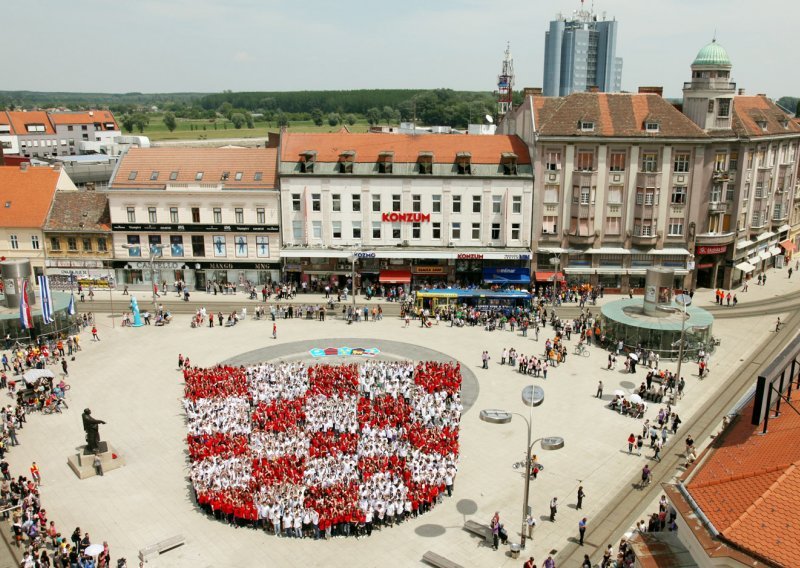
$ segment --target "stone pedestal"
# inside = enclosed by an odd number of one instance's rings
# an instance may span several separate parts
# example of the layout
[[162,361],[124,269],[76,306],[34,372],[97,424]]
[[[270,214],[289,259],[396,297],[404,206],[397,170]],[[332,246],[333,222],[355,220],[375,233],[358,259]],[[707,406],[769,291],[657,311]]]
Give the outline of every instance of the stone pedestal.
[[[87,446],[82,446],[79,453],[71,455],[68,459],[68,465],[80,479],[85,479],[99,474],[95,465],[95,454],[87,449]],[[125,465],[125,460],[113,447],[109,442],[100,441],[97,455],[100,460],[100,465],[103,475]]]

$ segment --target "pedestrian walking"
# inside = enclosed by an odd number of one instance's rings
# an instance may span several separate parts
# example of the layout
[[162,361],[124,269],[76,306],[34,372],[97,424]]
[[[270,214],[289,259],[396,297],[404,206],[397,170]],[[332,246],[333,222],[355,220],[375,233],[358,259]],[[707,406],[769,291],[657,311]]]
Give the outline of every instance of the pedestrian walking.
[[534,561],[534,557],[530,556],[528,560],[524,563],[523,568],[536,568],[535,562]]
[[554,560],[552,557],[552,555],[548,555],[548,556],[543,565],[544,568],[556,568],[556,565]]
[[98,331],[96,327],[97,326],[93,326],[91,331],[92,335],[94,341],[100,341],[100,339],[98,335]]
[[581,568],[592,568],[592,564],[588,554],[585,554],[581,566]]
[[272,337],[273,339],[277,339],[277,325],[274,321],[273,323],[272,332]]
[[685,443],[685,452],[688,458],[689,453],[692,451],[694,444],[694,440],[690,433],[686,438]]
[[636,443],[636,438],[635,436],[632,432],[627,440],[628,444],[628,453],[631,454],[635,443]]
[[532,541],[533,539],[533,533],[536,526],[537,522],[533,514],[528,514],[526,518],[526,522],[527,528],[528,539]]
[[660,462],[660,452],[663,446],[663,441],[659,438],[655,440],[654,449],[654,454],[653,459],[654,459]]
[[499,544],[499,534],[500,528],[499,511],[496,511],[494,516],[492,518],[490,524],[493,545],[492,546],[493,550],[498,550]]
[[554,522],[556,517],[557,511],[558,502],[557,501],[557,497],[553,497],[550,503],[550,516],[549,518],[550,522]]
[[644,442],[644,438],[642,435],[638,435],[640,436],[637,436],[637,441],[636,443],[638,456],[642,456],[642,449]]
[[483,351],[482,356],[482,361],[483,369],[488,369],[488,363],[490,359],[490,357],[488,353],[488,351]]
[[582,485],[578,487],[577,494],[577,499],[576,510],[581,510],[582,508],[582,504],[584,496],[585,498],[585,493]]
[[584,538],[586,530],[587,524],[587,518],[583,517],[578,523],[579,533],[579,545],[582,546],[584,545]]
[[780,317],[778,317],[776,323],[775,328],[775,332],[778,333],[782,324]]
[[609,544],[603,555],[603,559],[601,563],[601,568],[606,568],[610,566],[613,555],[613,548],[611,544]]
[[68,371],[68,363],[66,358],[62,358],[61,363],[62,369],[64,376],[68,377],[69,376]]
[[598,383],[596,394],[596,398],[602,398],[603,394],[603,385],[604,387],[602,380]]

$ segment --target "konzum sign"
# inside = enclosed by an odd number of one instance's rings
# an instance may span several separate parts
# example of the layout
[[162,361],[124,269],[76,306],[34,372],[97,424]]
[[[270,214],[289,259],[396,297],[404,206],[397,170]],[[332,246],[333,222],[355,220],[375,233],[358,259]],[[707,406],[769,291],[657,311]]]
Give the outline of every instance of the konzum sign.
[[382,222],[400,222],[411,223],[430,222],[430,214],[414,213],[404,213],[393,212],[389,213],[382,213]]

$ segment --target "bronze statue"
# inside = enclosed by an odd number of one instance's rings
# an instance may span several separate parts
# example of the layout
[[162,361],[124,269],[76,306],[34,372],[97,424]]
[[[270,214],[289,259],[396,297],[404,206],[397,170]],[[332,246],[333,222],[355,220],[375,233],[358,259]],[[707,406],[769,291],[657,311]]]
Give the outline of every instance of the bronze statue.
[[83,413],[82,417],[83,423],[83,427],[86,433],[87,449],[90,452],[95,452],[99,450],[100,439],[99,434],[99,424],[106,424],[104,421],[96,419],[91,416],[91,410],[87,407]]

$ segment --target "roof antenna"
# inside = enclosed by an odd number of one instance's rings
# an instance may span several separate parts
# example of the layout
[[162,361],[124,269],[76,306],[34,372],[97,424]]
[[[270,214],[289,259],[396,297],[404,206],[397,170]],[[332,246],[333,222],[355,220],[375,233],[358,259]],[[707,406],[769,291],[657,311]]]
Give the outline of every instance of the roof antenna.
[[717,31],[715,27],[712,42],[713,43],[717,42],[716,41],[716,35]]

